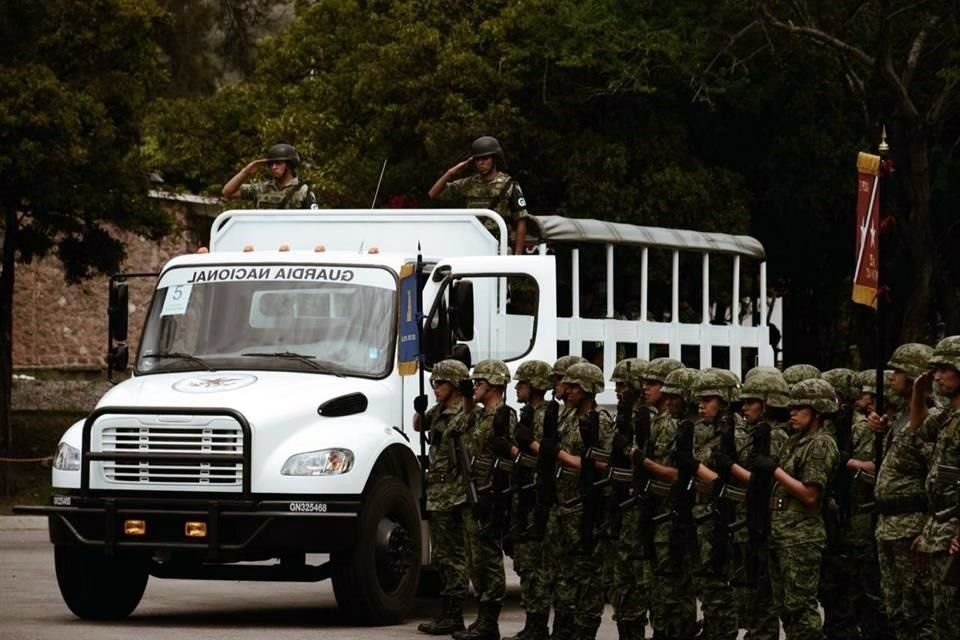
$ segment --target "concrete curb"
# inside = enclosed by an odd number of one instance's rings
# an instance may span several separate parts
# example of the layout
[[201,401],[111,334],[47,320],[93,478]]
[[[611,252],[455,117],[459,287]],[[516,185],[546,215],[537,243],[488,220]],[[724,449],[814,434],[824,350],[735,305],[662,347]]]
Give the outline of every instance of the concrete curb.
[[47,522],[48,518],[44,516],[0,516],[0,531],[15,531],[38,530],[43,530],[47,529]]

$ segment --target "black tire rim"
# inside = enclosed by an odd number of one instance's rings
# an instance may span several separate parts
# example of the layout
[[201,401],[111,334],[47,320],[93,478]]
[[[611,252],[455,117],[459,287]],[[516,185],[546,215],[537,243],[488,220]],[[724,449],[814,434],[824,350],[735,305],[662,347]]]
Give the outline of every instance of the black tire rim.
[[384,517],[380,521],[377,529],[375,549],[376,570],[379,583],[384,592],[391,593],[399,587],[410,570],[413,550],[409,533],[406,527],[388,517]]

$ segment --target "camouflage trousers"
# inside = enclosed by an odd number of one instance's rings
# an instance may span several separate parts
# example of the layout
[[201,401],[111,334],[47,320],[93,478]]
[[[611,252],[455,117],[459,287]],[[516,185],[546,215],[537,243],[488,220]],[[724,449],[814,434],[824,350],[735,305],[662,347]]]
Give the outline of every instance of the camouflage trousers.
[[647,564],[651,577],[651,599],[650,603],[651,623],[655,631],[668,637],[686,638],[695,636],[698,630],[696,597],[693,587],[691,564],[688,560],[683,563],[678,574],[672,575],[656,575],[652,570],[669,557],[669,524],[664,524],[657,529],[655,544],[657,558]]
[[846,546],[824,551],[818,596],[824,611],[823,631],[826,637],[835,640],[893,640],[895,636],[887,618],[880,586],[879,567],[875,547],[871,545]]
[[927,640],[935,637],[933,622],[933,595],[929,577],[920,575],[914,560],[914,554],[911,548],[912,538],[901,538],[894,540],[878,540],[878,554],[883,594],[888,618],[898,639],[908,639]]
[[475,593],[480,603],[498,603],[502,601],[506,592],[505,572],[503,554],[499,539],[480,534],[480,526],[468,508],[463,511],[463,516],[470,580],[472,581]]
[[[773,604],[772,591],[769,574],[765,567],[759,574],[756,585],[746,586],[734,586],[734,592],[738,621],[738,626],[746,630],[745,640],[779,640],[780,625],[776,610]],[[734,552],[735,561],[738,567],[743,567],[748,555],[751,551],[746,542],[739,542],[734,545]],[[747,575],[743,574],[738,577],[745,579]]]
[[790,546],[771,548],[769,566],[774,605],[782,622],[786,637],[792,640],[824,640],[817,599],[817,594],[822,556],[822,546],[817,543],[801,543]]
[[954,639],[960,632],[960,588],[948,586],[941,582],[941,578],[949,565],[951,558],[946,552],[938,552],[930,555],[930,572],[933,585],[933,605],[935,625],[939,640]]
[[465,599],[468,593],[468,565],[466,548],[463,509],[458,508],[452,511],[438,511],[430,512],[430,533],[433,563],[438,567],[441,583],[440,596],[461,600]]
[[580,548],[580,521],[582,508],[566,509],[558,508],[551,515],[551,523],[556,529],[556,546],[548,547],[551,553],[557,556],[555,570],[555,599],[554,604],[556,612],[572,612],[576,626],[586,628],[594,628],[599,625],[604,605],[602,574],[603,563],[598,544],[592,553],[584,553]]
[[623,513],[621,530],[613,562],[613,585],[610,599],[614,609],[614,620],[621,622],[633,622],[646,625],[649,604],[650,572],[648,563],[642,556],[642,547],[640,541],[640,513],[638,509],[632,509]]
[[543,550],[544,546],[542,541],[528,541],[514,544],[514,569],[520,578],[521,588],[520,597],[521,607],[527,614],[549,614],[551,597],[550,588],[551,581],[550,568],[552,558],[544,558]]
[[700,528],[698,535],[700,557],[694,572],[694,585],[700,600],[703,617],[703,635],[712,640],[735,640],[738,635],[738,624],[733,592],[729,587],[732,565],[730,548],[723,552],[723,562],[718,566],[713,566],[712,555],[714,545],[713,534],[713,522]]

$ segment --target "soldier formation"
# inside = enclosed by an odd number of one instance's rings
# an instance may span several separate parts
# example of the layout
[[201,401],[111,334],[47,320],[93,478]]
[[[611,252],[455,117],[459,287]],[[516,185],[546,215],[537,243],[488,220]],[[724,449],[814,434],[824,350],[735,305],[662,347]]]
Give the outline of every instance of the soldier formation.
[[[960,624],[960,335],[936,345],[902,344],[891,357],[881,398],[877,394],[876,373],[796,365],[783,371],[761,366],[748,372],[742,384],[734,373],[720,369],[691,370],[672,358],[622,360],[612,373],[619,404],[614,418],[595,401],[606,385],[600,368],[576,356],[563,356],[552,366],[542,361],[525,361],[514,375],[520,416],[503,402],[511,375],[505,363],[493,359],[477,363],[472,373],[456,359],[436,363],[431,376],[436,402],[419,425],[430,434],[430,466],[427,490],[434,558],[441,575],[442,608],[436,619],[418,626],[421,632],[464,640],[500,640],[498,620],[505,587],[503,552],[511,555],[520,580],[525,626],[509,640],[575,640],[595,638],[606,603],[610,603],[620,638],[643,639],[649,623],[656,638],[737,638],[740,628],[752,639],[779,638],[781,623],[788,638],[956,638]],[[479,604],[477,620],[465,628],[462,609],[471,582]]]

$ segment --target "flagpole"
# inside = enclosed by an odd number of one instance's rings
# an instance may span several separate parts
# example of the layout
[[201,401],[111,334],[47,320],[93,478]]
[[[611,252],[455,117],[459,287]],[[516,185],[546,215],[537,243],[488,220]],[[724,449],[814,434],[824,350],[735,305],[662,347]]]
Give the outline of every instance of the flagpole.
[[423,336],[423,321],[424,317],[423,308],[423,263],[421,246],[419,242],[415,269],[417,304],[417,332],[418,338],[417,361],[419,389],[419,394],[415,402],[415,407],[420,416],[419,440],[420,444],[421,488],[420,504],[422,514],[426,514],[427,494],[426,472],[429,468],[429,460],[426,450],[426,433],[425,414],[427,403],[427,398],[425,392],[425,375],[424,370],[425,362]]
[[[885,407],[884,385],[885,381],[884,329],[885,325],[885,306],[883,298],[883,290],[880,265],[878,260],[877,271],[876,326],[876,388],[875,412],[883,418]],[[884,174],[884,168],[889,151],[889,146],[886,140],[886,132],[884,126],[878,148],[881,159],[881,166],[875,181],[875,193],[879,185],[880,176]],[[876,433],[874,447],[874,462],[878,473],[884,457],[884,433]],[[882,219],[880,203],[877,203],[878,228]],[[880,254],[880,237],[876,237],[878,257]],[[866,238],[862,244],[866,245]]]

